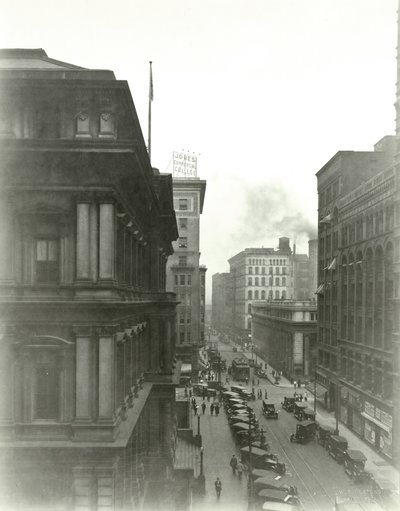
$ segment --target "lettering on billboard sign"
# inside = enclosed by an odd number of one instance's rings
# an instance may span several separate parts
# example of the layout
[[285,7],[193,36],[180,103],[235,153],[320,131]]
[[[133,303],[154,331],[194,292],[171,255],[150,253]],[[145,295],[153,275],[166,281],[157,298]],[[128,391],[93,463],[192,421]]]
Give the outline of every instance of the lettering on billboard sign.
[[174,151],[173,154],[173,176],[178,177],[197,177],[197,157],[195,154],[191,154],[187,153]]

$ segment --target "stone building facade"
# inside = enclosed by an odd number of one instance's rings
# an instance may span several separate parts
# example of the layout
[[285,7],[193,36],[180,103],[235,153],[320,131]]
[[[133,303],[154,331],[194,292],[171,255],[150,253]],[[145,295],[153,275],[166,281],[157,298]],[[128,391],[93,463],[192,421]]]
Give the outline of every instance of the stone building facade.
[[393,455],[396,404],[394,385],[398,372],[398,356],[399,308],[395,306],[399,295],[399,273],[400,255],[398,234],[399,228],[399,186],[398,173],[394,167],[395,137],[387,136],[380,141],[371,152],[340,151],[317,173],[319,198],[318,259],[318,364],[317,379],[327,390],[327,405],[331,410],[335,409],[340,419],[370,444],[389,458]]
[[172,177],[152,169],[127,81],[116,80],[112,71],[91,70],[50,59],[43,50],[1,50],[0,55],[1,122],[0,131],[0,251],[1,383],[0,426],[2,459],[8,461],[1,469],[8,482],[4,495],[10,508],[23,509],[28,502],[43,509],[126,509],[134,506],[153,509],[159,498],[173,509],[173,496],[167,487],[173,466],[176,431],[174,420],[174,385],[180,375],[174,361],[176,296],[165,291],[167,258],[173,253],[172,243],[178,236],[173,203]]
[[316,301],[281,300],[283,301],[257,302],[252,303],[252,339],[259,352],[263,353],[269,363],[275,370],[280,371],[289,379],[299,381],[314,378],[317,354],[316,346],[317,326],[317,305]]
[[230,273],[217,273],[212,276],[212,321],[211,326],[216,330],[220,332],[226,332],[231,326],[232,317],[229,306],[230,300],[229,296],[230,284]]

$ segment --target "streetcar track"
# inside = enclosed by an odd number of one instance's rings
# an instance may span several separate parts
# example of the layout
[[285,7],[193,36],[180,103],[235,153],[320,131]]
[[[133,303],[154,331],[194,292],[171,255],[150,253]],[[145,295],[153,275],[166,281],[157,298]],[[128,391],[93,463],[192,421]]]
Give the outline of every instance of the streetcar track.
[[[292,468],[301,482],[302,485],[311,499],[313,505],[317,511],[321,511],[321,509],[317,502],[316,498],[312,494],[307,485],[304,479],[300,475],[290,458],[288,452],[276,432],[271,428],[270,428],[261,412],[261,417],[263,417],[263,421],[268,430],[282,451],[289,464]],[[332,502],[332,505],[334,505],[334,500],[328,493],[326,489],[322,483],[318,480],[314,471],[299,450],[294,447],[294,451],[298,456],[302,462],[308,469],[311,475],[318,485],[322,490],[327,499]],[[286,429],[284,434],[283,432],[282,435],[286,434]],[[253,408],[256,412],[258,411]]]

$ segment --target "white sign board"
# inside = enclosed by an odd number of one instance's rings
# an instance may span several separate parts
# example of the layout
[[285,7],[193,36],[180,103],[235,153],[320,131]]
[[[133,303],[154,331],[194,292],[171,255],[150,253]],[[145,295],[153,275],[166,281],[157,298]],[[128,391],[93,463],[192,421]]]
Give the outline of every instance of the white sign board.
[[197,177],[197,155],[188,153],[173,151],[173,176],[178,177]]

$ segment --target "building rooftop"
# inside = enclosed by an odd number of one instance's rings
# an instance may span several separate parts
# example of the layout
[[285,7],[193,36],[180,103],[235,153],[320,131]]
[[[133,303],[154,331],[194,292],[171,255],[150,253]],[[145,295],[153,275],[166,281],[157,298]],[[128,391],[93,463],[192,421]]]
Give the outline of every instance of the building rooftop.
[[43,49],[34,49],[15,48],[11,49],[0,49],[0,78],[22,78],[29,79],[33,78],[58,79],[78,79],[115,80],[114,72],[106,70],[92,70],[75,65],[50,58]]

